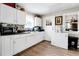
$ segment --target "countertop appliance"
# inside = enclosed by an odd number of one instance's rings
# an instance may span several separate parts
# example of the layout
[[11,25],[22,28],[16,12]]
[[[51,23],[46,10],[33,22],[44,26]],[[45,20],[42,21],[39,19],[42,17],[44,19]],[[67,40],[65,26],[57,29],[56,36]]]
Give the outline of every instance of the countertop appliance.
[[0,35],[8,35],[19,34],[25,32],[24,27],[24,25],[13,24],[1,23],[0,24]]
[[17,32],[15,25],[11,24],[4,23],[0,23],[0,35],[7,35],[12,34]]
[[35,26],[34,28],[33,26],[33,31],[44,31],[44,29],[40,26]]

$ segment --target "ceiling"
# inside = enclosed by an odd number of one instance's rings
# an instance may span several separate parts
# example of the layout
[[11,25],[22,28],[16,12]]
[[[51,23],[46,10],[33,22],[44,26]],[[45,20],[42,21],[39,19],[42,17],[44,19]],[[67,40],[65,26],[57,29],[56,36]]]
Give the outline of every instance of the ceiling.
[[65,10],[66,9],[73,8],[79,6],[79,3],[25,3],[23,4],[19,4],[21,5],[25,8],[27,12],[34,13],[35,14],[44,15],[57,12],[58,11]]

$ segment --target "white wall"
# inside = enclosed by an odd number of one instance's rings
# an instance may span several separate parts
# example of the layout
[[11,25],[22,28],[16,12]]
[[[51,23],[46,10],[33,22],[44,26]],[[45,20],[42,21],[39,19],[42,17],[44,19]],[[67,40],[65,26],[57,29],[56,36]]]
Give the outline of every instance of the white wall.
[[[54,16],[45,16],[47,17],[43,17],[43,27],[45,30],[45,37],[46,35],[45,40],[46,40],[50,41],[52,36],[54,35],[52,35],[54,31],[55,33],[55,26],[54,22],[55,24]],[[46,20],[48,20],[52,21],[52,26],[46,26]]]
[[[79,8],[75,8],[75,9],[64,10],[56,13],[58,13],[50,14],[50,15],[43,16],[43,27],[45,29],[45,33],[46,33],[46,40],[50,41],[52,36],[53,37],[54,35],[53,32],[57,32],[56,26],[55,26],[55,16],[63,16],[63,24],[62,27],[61,27],[62,29],[61,30],[62,30],[62,32],[65,31],[65,28],[66,28],[65,19],[66,19],[65,15],[74,14],[77,13],[78,15],[79,16],[79,13],[78,10],[79,10]],[[46,20],[51,20],[52,21],[52,26],[46,26]],[[79,32],[79,26],[78,26],[78,32]],[[78,20],[79,20],[79,17],[78,17]],[[79,23],[79,21],[78,22]],[[79,25],[79,24],[78,24]],[[60,28],[60,27],[59,27]],[[60,29],[59,30],[60,30]]]

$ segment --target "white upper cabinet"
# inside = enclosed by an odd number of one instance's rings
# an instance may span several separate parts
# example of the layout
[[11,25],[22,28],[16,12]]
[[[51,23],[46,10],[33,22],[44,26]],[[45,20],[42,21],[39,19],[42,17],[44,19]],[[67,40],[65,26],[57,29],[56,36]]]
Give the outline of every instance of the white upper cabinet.
[[17,21],[16,19],[17,24],[21,24],[22,25],[26,23],[26,15],[23,11],[17,10],[17,17],[16,15],[17,19]]
[[35,26],[42,26],[42,19],[38,17],[35,17]]
[[0,14],[0,18],[1,16],[0,22],[6,23],[15,24],[16,18],[16,9],[13,8],[9,6],[2,4],[1,3],[0,9],[1,13]]
[[15,24],[24,25],[26,22],[26,16],[25,12],[19,10],[6,5],[2,4],[0,4],[0,22],[4,23]]

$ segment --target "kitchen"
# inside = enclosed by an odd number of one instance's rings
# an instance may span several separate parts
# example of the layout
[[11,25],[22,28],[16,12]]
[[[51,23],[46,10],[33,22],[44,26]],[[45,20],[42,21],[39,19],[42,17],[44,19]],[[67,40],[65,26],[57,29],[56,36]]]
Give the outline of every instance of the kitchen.
[[[51,4],[53,3],[49,4],[38,4],[24,3],[26,4],[22,3],[1,3],[0,6],[0,36],[1,34],[0,39],[1,39],[0,42],[0,56],[13,56],[23,51],[35,46],[44,41],[49,41],[53,48],[53,46],[54,46],[68,50],[72,50],[70,51],[74,50],[72,49],[77,50],[78,48],[78,39],[79,35],[78,37],[79,26],[78,22],[79,10],[78,12],[79,8],[78,9],[79,4],[78,3],[74,4],[76,3],[70,4]],[[52,9],[50,9],[50,8],[56,6],[56,7],[53,11],[49,12],[48,14],[47,11]],[[40,13],[41,7],[42,6],[46,8],[42,8],[43,12],[42,10]],[[60,5],[59,8],[57,6]],[[36,8],[38,9],[35,9]],[[49,9],[46,9],[47,8]],[[52,15],[51,13],[52,12]]]

